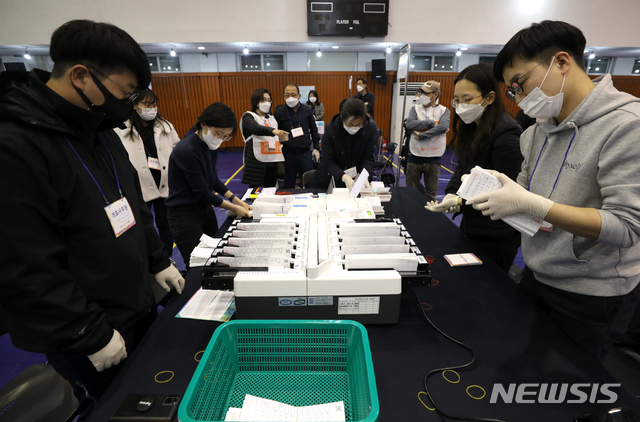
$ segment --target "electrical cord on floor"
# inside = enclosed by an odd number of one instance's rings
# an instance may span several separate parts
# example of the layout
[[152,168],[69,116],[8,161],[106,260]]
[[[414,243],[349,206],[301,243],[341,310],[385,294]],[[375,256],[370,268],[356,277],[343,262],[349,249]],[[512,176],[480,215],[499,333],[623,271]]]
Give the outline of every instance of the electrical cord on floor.
[[435,373],[441,373],[447,370],[454,370],[467,368],[475,363],[476,357],[475,351],[469,346],[451,337],[438,328],[428,317],[420,299],[413,289],[411,289],[426,320],[437,332],[452,342],[462,347],[470,352],[472,356],[471,362],[461,365],[435,369],[426,374],[423,381],[424,388],[427,395],[433,406],[438,413],[446,418],[454,420],[469,421],[494,422],[507,422],[501,419],[483,418],[460,417],[447,414],[440,408],[436,404],[428,389],[428,378]]

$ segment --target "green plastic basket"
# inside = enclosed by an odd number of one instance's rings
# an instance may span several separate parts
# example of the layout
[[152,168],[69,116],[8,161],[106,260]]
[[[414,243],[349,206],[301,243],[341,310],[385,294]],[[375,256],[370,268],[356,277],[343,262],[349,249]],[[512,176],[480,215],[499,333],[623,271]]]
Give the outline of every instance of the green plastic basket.
[[344,401],[346,421],[375,422],[379,414],[379,405],[368,337],[364,326],[354,321],[279,320],[236,320],[224,324],[217,328],[206,349],[183,398],[179,407],[178,418],[180,422],[204,421],[209,422],[223,421],[229,407],[242,407],[245,393],[295,406],[305,406],[340,401]]

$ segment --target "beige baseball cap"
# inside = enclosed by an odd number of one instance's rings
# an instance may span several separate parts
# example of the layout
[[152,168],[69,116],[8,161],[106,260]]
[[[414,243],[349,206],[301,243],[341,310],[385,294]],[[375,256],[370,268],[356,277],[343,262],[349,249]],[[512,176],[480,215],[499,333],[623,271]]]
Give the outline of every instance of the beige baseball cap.
[[428,93],[433,92],[440,93],[440,83],[436,81],[432,80],[426,82],[422,85],[421,90]]

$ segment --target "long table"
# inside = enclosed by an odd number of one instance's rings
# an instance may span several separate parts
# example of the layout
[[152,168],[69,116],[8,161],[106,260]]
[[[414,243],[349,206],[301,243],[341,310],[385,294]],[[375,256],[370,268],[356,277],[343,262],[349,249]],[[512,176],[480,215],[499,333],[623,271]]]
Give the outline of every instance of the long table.
[[[425,392],[422,380],[428,372],[438,368],[458,366],[471,361],[471,353],[438,333],[424,318],[422,308],[434,324],[448,335],[472,347],[476,354],[476,362],[468,368],[431,375],[428,381],[429,390],[438,407],[448,414],[461,417],[499,419],[512,422],[572,421],[575,416],[622,406],[629,407],[640,415],[640,401],[617,381],[599,362],[576,344],[518,290],[516,284],[443,215],[424,211],[425,197],[413,188],[392,188],[392,202],[385,204],[386,216],[400,218],[422,252],[435,258],[432,267],[434,282],[432,287],[419,287],[414,290],[420,301],[411,293],[402,293],[400,323],[392,325],[367,325],[380,404],[380,421],[445,421],[435,410]],[[198,363],[198,352],[204,350],[219,323],[175,318],[176,314],[200,286],[200,268],[194,268],[188,274],[183,295],[172,298],[139,346],[125,361],[121,372],[99,402],[89,421],[105,422],[126,394],[184,394]],[[472,252],[485,262],[482,266],[450,268],[443,254]],[[551,391],[556,390],[555,397],[562,391],[562,384],[567,384],[567,396],[558,403],[543,403]],[[614,403],[596,403],[611,397],[601,391],[602,384],[617,384],[606,389],[618,396]],[[579,383],[584,396],[571,394],[571,387]],[[159,383],[172,375],[161,371],[171,371],[173,377],[169,382]],[[504,393],[492,398],[495,392],[503,389]],[[538,391],[546,389],[541,401]],[[582,399],[584,403],[568,403]],[[531,403],[516,403],[523,400]]]

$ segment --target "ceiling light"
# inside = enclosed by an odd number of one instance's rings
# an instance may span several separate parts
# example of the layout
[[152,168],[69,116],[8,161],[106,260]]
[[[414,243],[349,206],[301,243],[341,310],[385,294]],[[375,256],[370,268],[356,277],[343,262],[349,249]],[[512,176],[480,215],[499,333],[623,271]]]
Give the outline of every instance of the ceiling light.
[[593,50],[592,49],[588,57],[590,59],[594,59],[596,56]]
[[200,46],[196,48],[198,48],[198,50],[203,50],[206,48],[204,46]]
[[456,53],[456,56],[459,57],[463,54],[462,53],[460,49],[458,49]]
[[331,47],[334,49],[339,49],[339,46],[335,45]]
[[170,55],[171,57],[175,57],[176,55],[176,53],[173,48],[171,48]]
[[32,57],[29,54],[27,49],[25,49],[25,54],[23,56],[25,59],[30,60],[31,60]]
[[169,69],[167,70],[171,70],[171,66],[166,67]]
[[268,66],[270,66],[270,63],[265,64]]
[[387,54],[391,54],[392,52],[391,46],[389,46],[388,48],[387,46],[386,52]]
[[245,46],[245,48],[243,50],[243,54],[247,55],[248,53],[249,55],[249,50],[247,46]]
[[317,57],[321,57],[322,56],[322,52],[321,52],[320,48],[319,48],[316,54]]
[[468,50],[468,47],[462,47],[460,48],[463,52],[464,51]]

